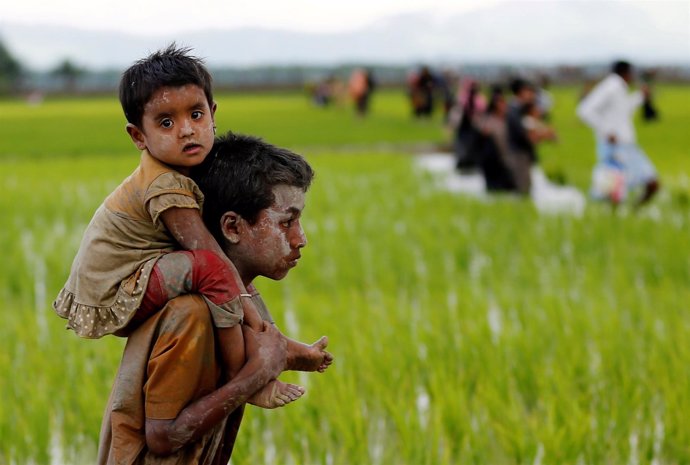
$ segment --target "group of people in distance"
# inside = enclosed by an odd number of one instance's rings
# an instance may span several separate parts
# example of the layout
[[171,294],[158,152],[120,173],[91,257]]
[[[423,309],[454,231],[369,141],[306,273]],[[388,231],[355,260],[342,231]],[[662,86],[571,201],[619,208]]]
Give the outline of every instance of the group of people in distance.
[[453,95],[451,87],[454,80],[448,73],[438,73],[433,71],[429,66],[423,65],[420,68],[409,73],[407,77],[407,93],[411,104],[412,114],[415,118],[430,118],[434,112],[440,98],[445,121],[445,119],[453,105]]
[[487,190],[493,192],[501,191],[529,194],[531,186],[531,170],[538,160],[536,147],[540,142],[556,140],[556,133],[546,120],[550,106],[551,99],[546,96],[546,90],[537,88],[530,82],[521,78],[516,78],[511,81],[509,86],[512,96],[507,95],[506,88],[495,84],[492,88],[487,102],[477,81],[467,78],[461,82],[456,104],[450,112],[449,123],[452,130],[457,169],[463,170],[480,169],[484,177]]
[[[437,72],[424,65],[408,73],[406,84],[413,117],[422,119],[431,117],[441,107],[444,122],[450,129],[457,169],[461,171],[481,171],[487,192],[504,192],[529,195],[535,182],[544,184],[546,177],[539,169],[537,149],[540,143],[557,141],[558,137],[550,118],[554,104],[547,75],[541,75],[536,84],[519,76],[502,85],[492,85],[486,95],[479,81],[469,77],[460,80],[452,71]],[[577,109],[578,117],[595,131],[597,160],[593,170],[590,193],[593,199],[607,201],[616,206],[631,197],[630,192],[643,191],[633,202],[638,206],[648,202],[659,189],[658,177],[653,164],[637,144],[633,119],[636,110],[641,107],[643,118],[647,121],[658,119],[658,113],[652,101],[649,84],[653,74],[643,73],[643,84],[640,91],[631,92],[629,86],[633,82],[634,72],[632,65],[624,60],[612,64],[610,75],[588,87]],[[363,117],[368,113],[372,92],[376,85],[370,70],[359,67],[352,72],[347,88],[357,116]],[[339,81],[332,76],[314,89],[314,103],[326,106],[336,95],[344,94],[344,87],[336,85]]]
[[[514,78],[507,87],[493,85],[487,100],[482,93],[480,83],[470,78],[461,81],[455,105],[451,110],[448,120],[452,133],[457,169],[462,170],[478,169],[482,172],[487,190],[491,192],[513,192],[524,195],[530,193],[533,173],[538,163],[537,146],[544,141],[557,141],[557,133],[548,122],[553,100],[544,82],[539,87],[522,78]],[[649,88],[644,85],[641,91],[630,92],[629,85],[634,81],[633,65],[624,61],[616,61],[611,68],[611,72],[584,96],[577,107],[577,116],[595,131],[597,162],[593,170],[591,194],[594,199],[609,201],[615,206],[624,201],[630,192],[642,190],[635,203],[638,207],[649,201],[659,189],[658,177],[653,164],[637,144],[633,117],[638,108],[643,105],[647,119],[652,107]]]
[[246,402],[262,408],[278,408],[303,396],[304,388],[277,380],[283,370],[322,372],[333,362],[325,337],[308,346],[280,334],[252,281],[258,276],[282,280],[299,260],[307,239],[299,222],[314,172],[303,157],[254,137],[229,133],[215,138],[215,110],[210,75],[201,60],[190,55],[189,50],[172,45],[135,63],[122,74],[119,97],[127,120],[126,131],[141,155],[138,167],[100,205],[86,229],[66,283],[52,305],[79,337],[96,338],[111,334],[128,338],[102,423],[98,464],[217,464],[229,461]]
[[377,87],[377,83],[372,69],[360,67],[353,69],[346,83],[342,82],[336,75],[332,74],[308,87],[313,104],[319,107],[327,107],[334,103],[341,105],[345,104],[349,99],[354,108],[355,115],[360,118],[366,117],[369,112],[371,97]]

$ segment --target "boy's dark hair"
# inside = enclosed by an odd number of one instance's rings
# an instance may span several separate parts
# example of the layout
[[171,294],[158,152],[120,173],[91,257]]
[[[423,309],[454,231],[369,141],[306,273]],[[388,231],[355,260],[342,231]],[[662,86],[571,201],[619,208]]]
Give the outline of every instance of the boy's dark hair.
[[624,60],[620,60],[613,63],[612,68],[611,67],[612,72],[622,77],[632,71],[632,64]]
[[268,208],[274,203],[273,187],[283,184],[300,188],[306,191],[309,187],[314,176],[313,170],[304,158],[286,149],[274,146],[256,137],[229,132],[216,138],[213,148],[203,163],[193,168],[190,174],[204,194],[203,219],[210,232],[221,242],[220,220],[223,214],[229,211],[237,212],[250,223],[254,224],[261,210]]
[[123,73],[119,86],[119,97],[127,121],[140,128],[142,122],[144,107],[154,93],[159,89],[166,86],[178,87],[190,84],[199,86],[205,93],[209,106],[213,106],[212,85],[212,79],[201,58],[190,55],[191,49],[183,47],[179,48],[173,43],[166,48],[158,51],[136,62]]

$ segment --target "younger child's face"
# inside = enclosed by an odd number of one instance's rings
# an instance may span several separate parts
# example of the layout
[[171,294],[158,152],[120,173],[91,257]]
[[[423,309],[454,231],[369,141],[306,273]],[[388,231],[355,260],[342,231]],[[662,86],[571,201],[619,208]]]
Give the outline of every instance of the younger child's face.
[[203,89],[193,83],[178,87],[163,87],[157,90],[145,105],[140,128],[128,123],[127,130],[132,139],[140,150],[146,148],[153,157],[186,175],[191,167],[200,164],[211,150],[214,140],[214,119],[215,105],[210,108]]

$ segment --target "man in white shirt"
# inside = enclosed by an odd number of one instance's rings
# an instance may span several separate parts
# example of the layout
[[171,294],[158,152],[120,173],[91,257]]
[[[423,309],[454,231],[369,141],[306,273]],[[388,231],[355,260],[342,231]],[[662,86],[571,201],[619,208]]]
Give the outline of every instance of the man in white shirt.
[[[608,197],[614,204],[623,200],[627,191],[643,185],[644,189],[636,205],[641,205],[649,201],[659,188],[657,173],[653,165],[637,144],[633,119],[634,112],[643,102],[642,92],[629,93],[629,85],[633,80],[633,69],[631,63],[619,61],[613,64],[611,73],[594,87],[578,106],[577,115],[594,130],[597,143],[597,164],[594,169],[593,176],[594,183],[592,193],[594,197],[603,198]],[[598,182],[599,175],[609,169],[619,170],[622,174],[624,181],[621,191],[616,192],[602,191]]]

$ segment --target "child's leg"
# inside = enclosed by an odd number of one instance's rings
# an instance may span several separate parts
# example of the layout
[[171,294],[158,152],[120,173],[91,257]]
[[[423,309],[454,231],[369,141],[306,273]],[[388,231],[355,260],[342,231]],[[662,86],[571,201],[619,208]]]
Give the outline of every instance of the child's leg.
[[226,263],[212,251],[201,251],[180,251],[168,253],[159,258],[151,273],[148,286],[137,314],[138,319],[146,318],[164,306],[166,302],[179,295],[197,292],[203,296],[209,306],[215,327],[230,327],[241,323],[243,319],[243,299],[239,297],[241,292],[236,279]]
[[[196,292],[201,293],[208,305],[216,328],[217,337],[224,366],[229,378],[233,378],[245,363],[244,340],[240,325],[244,316],[247,323],[251,320],[253,329],[261,329],[260,318],[248,295],[242,294],[236,280],[236,274],[230,269],[229,265],[213,252],[204,250],[171,252],[160,258],[152,271],[147,289],[135,319],[140,322],[163,307],[167,301],[182,294]],[[249,402],[262,408],[277,408],[301,396],[304,391],[301,387],[274,380],[251,398]]]

